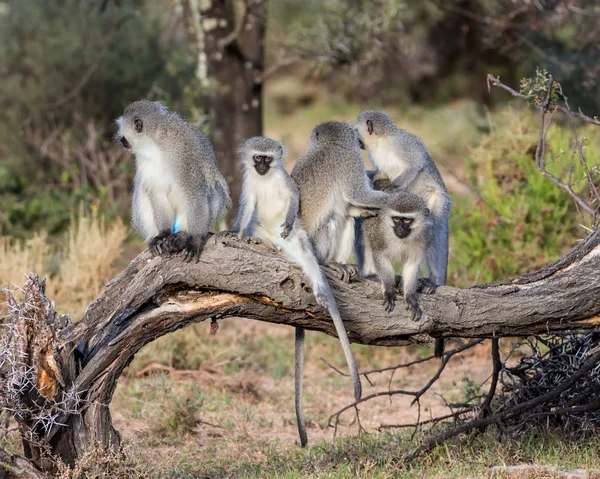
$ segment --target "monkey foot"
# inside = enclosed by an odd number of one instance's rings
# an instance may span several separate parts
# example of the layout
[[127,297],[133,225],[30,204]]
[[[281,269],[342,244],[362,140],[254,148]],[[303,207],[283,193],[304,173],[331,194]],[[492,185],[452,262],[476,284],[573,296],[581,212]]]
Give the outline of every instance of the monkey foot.
[[419,305],[417,295],[415,294],[410,294],[405,298],[406,304],[406,309],[412,312],[412,321],[417,322],[422,318],[422,311]]
[[190,235],[188,234],[184,244],[183,253],[185,261],[189,262],[193,260],[198,263],[202,252],[208,238],[209,237],[197,235]]
[[330,269],[334,271],[343,282],[349,283],[358,279],[359,277],[359,270],[357,265],[351,265],[332,262],[327,265]]
[[228,230],[224,230],[216,234],[219,236],[232,239],[237,239],[239,236],[239,231]]
[[184,231],[180,231],[177,233],[171,235],[163,240],[162,249],[166,251],[166,254],[174,255],[183,252],[184,259],[188,262],[192,260],[198,262],[203,249],[208,237],[197,235],[193,235]]
[[[433,294],[436,290],[438,286],[429,278],[419,278],[417,285],[417,291],[423,294]],[[403,286],[402,277],[397,277],[397,292],[403,294]]]
[[384,293],[383,305],[386,312],[390,313],[394,310],[395,306],[395,292],[387,292],[389,293]]
[[171,237],[174,236],[170,230],[166,230],[161,232],[150,240],[148,244],[149,249],[152,254],[165,256],[170,254],[169,243]]
[[417,287],[418,291],[424,294],[433,294],[436,290],[438,285],[437,285],[429,278],[419,278]]
[[246,238],[245,239],[248,244],[261,245],[263,244],[263,241],[259,238],[251,236],[250,236]]

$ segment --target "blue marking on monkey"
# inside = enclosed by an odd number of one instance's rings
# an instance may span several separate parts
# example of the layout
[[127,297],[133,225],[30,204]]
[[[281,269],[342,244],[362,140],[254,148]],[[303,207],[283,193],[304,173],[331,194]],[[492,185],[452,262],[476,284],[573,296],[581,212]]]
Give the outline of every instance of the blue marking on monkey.
[[174,234],[178,233],[181,229],[181,223],[179,218],[176,218],[174,223],[173,224],[172,229],[172,233]]

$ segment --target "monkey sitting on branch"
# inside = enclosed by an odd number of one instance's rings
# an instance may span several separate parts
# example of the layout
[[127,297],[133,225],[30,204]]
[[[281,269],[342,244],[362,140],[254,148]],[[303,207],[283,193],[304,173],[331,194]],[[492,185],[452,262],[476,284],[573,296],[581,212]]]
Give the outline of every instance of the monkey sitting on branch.
[[[406,309],[410,310],[415,321],[420,320],[422,314],[417,297],[420,267],[434,238],[434,223],[424,200],[418,196],[404,191],[398,191],[391,194],[387,207],[361,221],[358,238],[360,254],[358,258],[361,276],[366,278],[374,274],[381,283],[384,296],[383,304],[388,313],[394,310],[397,285],[397,278],[393,265],[393,261],[403,261],[402,286]],[[422,281],[421,288],[422,292],[430,294],[435,291],[435,286],[428,281]]]
[[134,227],[147,243],[153,254],[169,255],[183,251],[186,261],[198,260],[208,237],[210,228],[231,204],[227,183],[218,169],[215,154],[211,143],[201,130],[185,121],[181,116],[168,110],[161,102],[142,100],[130,104],[116,121],[118,128],[116,137],[124,147],[131,150],[135,154],[136,170],[133,193],[132,218]]
[[[446,284],[448,258],[449,214],[452,203],[443,180],[432,158],[420,139],[405,130],[398,128],[386,112],[367,110],[359,115],[356,126],[360,139],[361,148],[366,149],[372,162],[378,170],[389,178],[390,182],[384,189],[385,191],[404,190],[421,197],[425,202],[430,214],[430,219],[433,224],[433,238],[425,254],[425,264],[428,271],[429,279],[436,286]],[[444,349],[444,339],[435,339],[435,356],[442,357]]]
[[[240,163],[244,174],[240,210],[233,231],[238,233],[240,239],[247,235],[256,237],[270,244],[283,252],[287,258],[299,265],[309,280],[318,304],[327,309],[332,319],[345,355],[354,387],[354,396],[356,401],[361,399],[362,389],[359,375],[348,337],[337,305],[328,282],[323,273],[315,255],[308,235],[299,216],[300,195],[297,185],[284,168],[283,161],[284,150],[280,143],[271,139],[262,137],[255,137],[246,141],[239,150]],[[295,364],[295,403],[298,429],[302,447],[306,446],[308,440],[302,408],[302,397],[304,362],[304,329],[296,327]]]

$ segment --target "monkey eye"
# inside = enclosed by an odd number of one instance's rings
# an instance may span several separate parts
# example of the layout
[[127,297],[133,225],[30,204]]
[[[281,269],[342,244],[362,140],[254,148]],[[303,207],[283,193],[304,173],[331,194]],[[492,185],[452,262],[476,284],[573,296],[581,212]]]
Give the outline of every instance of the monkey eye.
[[414,220],[411,218],[402,218],[402,222],[406,225],[408,225],[412,224]]
[[392,217],[392,219],[396,225],[397,224],[400,222],[402,218],[397,216],[393,216],[395,217]]
[[136,132],[141,133],[143,130],[143,121],[139,118],[135,118],[134,121],[134,127],[136,131]]
[[268,165],[272,162],[272,157],[270,156],[263,156],[264,162],[267,166]]

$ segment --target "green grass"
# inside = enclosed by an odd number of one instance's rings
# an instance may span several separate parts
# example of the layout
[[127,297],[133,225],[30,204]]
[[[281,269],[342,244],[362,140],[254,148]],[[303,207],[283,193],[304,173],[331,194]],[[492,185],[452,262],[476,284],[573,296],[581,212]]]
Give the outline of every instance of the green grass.
[[[518,439],[498,436],[495,431],[490,430],[482,435],[448,441],[410,463],[405,462],[405,455],[417,445],[417,439],[411,439],[411,432],[395,433],[365,434],[355,437],[343,437],[331,442],[320,442],[305,449],[283,445],[276,441],[254,440],[248,437],[244,438],[244,452],[234,445],[227,447],[217,443],[206,444],[201,454],[186,446],[178,446],[177,452],[159,464],[152,461],[145,466],[151,477],[206,478],[289,479],[312,478],[348,479],[365,477],[376,479],[407,478],[477,478],[488,477],[489,469],[494,466],[526,464],[533,465],[551,465],[566,469],[571,468],[600,469],[600,460],[596,452],[600,446],[599,438],[589,437],[570,441],[554,436],[527,435]],[[141,461],[143,449],[129,447],[130,461],[136,457]],[[525,477],[547,477],[542,475]]]

